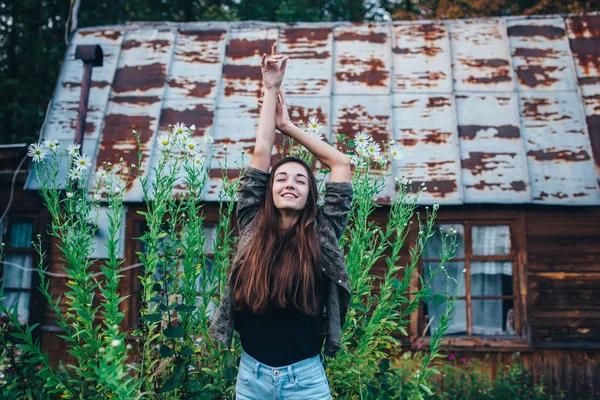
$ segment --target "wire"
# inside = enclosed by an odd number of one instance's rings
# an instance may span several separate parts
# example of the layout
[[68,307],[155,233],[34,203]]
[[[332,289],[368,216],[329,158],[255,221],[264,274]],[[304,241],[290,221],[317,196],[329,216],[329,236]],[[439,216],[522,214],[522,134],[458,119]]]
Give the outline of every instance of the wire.
[[[0,218],[0,226],[3,226],[3,222],[11,207],[13,199],[16,177],[23,164],[28,157],[28,155],[25,155],[19,164],[13,175],[11,186],[10,193],[9,201],[5,210]],[[37,143],[39,143],[47,121],[49,113],[50,106],[52,102],[51,99],[48,103],[46,113],[43,124],[40,129],[38,138]],[[0,237],[1,237],[3,232],[0,232]]]
[[[24,267],[18,264],[12,262],[6,261],[0,261],[0,263],[8,265],[15,267],[24,271],[38,272],[38,268],[32,268]],[[67,278],[70,276],[69,275],[44,271],[43,270],[43,274],[54,277]],[[119,270],[119,272],[123,272],[129,270],[139,267],[143,265],[141,262],[136,264],[130,265]],[[105,274],[102,272],[98,272],[90,275],[93,277],[99,276]]]

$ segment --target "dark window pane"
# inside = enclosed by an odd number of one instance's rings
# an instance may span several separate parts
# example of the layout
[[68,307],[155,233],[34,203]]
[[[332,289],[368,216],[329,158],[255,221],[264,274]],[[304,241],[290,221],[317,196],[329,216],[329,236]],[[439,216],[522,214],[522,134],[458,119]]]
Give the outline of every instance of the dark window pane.
[[[462,336],[466,334],[466,300],[457,300],[455,306],[454,310],[450,315],[450,319],[447,331],[445,332],[445,336]],[[430,336],[432,331],[437,330],[442,314],[445,312],[446,304],[434,304],[434,302],[428,302],[426,308],[426,314],[425,323],[427,324],[432,321],[427,330],[426,336]]]
[[2,302],[5,308],[10,309],[17,303],[18,320],[22,323],[29,323],[29,312],[30,292],[22,292],[12,291],[6,288],[4,295],[7,298]]
[[472,308],[473,330],[474,335],[490,336],[505,335],[515,335],[515,324],[514,303],[512,299],[508,300],[496,299],[498,300],[472,300]]
[[30,220],[13,220],[11,223],[8,244],[6,244],[10,247],[31,247],[32,236],[33,232],[33,222]]
[[[453,296],[456,290],[456,284],[453,280],[448,278],[448,275],[460,283],[462,281],[460,289],[459,296],[465,296],[465,288],[463,276],[464,262],[448,262],[443,265],[444,270],[440,269],[430,283],[432,292],[435,293],[444,293]],[[428,262],[423,264],[423,277],[426,284],[429,281],[431,274],[435,272],[439,265],[437,262]]]
[[456,258],[464,258],[464,227],[460,224],[442,224],[440,225],[434,225],[434,235],[427,242],[424,248],[423,258],[430,259],[439,259],[442,248],[442,237],[450,233],[452,228],[456,231],[458,246],[454,256]]
[[513,271],[513,267],[512,262],[484,262],[473,262],[470,264],[471,282],[471,296],[500,296],[513,294],[513,281],[512,277]]
[[472,231],[473,255],[508,255],[511,253],[510,244],[510,231],[509,226],[504,225],[502,226],[473,226]]

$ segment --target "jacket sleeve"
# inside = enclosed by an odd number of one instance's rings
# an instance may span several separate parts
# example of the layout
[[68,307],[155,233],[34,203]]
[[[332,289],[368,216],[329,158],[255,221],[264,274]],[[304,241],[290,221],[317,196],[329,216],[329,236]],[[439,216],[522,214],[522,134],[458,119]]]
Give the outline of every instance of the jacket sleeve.
[[351,204],[353,196],[353,190],[351,182],[327,182],[325,195],[324,199],[324,203],[320,210],[321,218],[325,223],[326,226],[333,230],[333,232],[339,241],[346,227],[351,209]]
[[261,204],[264,200],[269,173],[263,171],[249,166],[244,169],[240,178],[240,186],[237,193],[238,202],[236,209],[236,216],[240,232],[246,228],[255,217]]

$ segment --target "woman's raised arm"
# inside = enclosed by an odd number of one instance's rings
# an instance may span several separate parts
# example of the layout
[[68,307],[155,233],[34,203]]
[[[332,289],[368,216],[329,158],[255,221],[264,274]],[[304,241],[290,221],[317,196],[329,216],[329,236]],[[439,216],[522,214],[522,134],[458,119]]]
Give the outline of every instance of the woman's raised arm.
[[250,166],[266,172],[269,170],[271,154],[274,143],[275,127],[275,115],[278,92],[284,76],[287,61],[288,57],[276,54],[277,49],[276,44],[273,44],[272,51],[270,56],[263,54],[261,61],[261,69],[263,78],[264,94],[259,120],[254,151],[250,162]]
[[299,142],[311,152],[319,161],[330,169],[330,182],[351,182],[351,177],[350,158],[332,146],[314,136],[308,134],[296,126],[290,121],[284,96],[280,90],[279,96],[279,100],[276,104],[276,126],[281,132]]

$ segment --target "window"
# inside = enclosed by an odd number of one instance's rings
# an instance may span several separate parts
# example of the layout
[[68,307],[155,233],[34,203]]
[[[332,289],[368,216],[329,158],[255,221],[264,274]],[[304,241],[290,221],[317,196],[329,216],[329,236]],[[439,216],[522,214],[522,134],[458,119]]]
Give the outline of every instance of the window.
[[33,238],[34,222],[34,218],[13,218],[9,222],[3,238],[5,243],[4,256],[0,269],[0,275],[3,279],[5,299],[3,303],[6,308],[10,308],[17,304],[18,319],[22,323],[30,323],[30,318],[31,300],[32,294],[34,251],[31,242]]
[[[427,244],[421,262],[423,275],[426,280],[430,277],[430,270],[439,266],[439,255],[441,248],[441,236],[453,229],[457,231],[458,248],[453,259],[445,265],[446,272],[462,283],[446,337],[512,338],[516,338],[522,334],[519,322],[519,286],[518,241],[515,237],[516,227],[515,221],[483,221],[450,222],[440,222],[436,227],[436,233]],[[445,304],[429,300],[425,305],[422,313],[421,330],[427,336],[438,326],[441,314],[445,311]],[[451,280],[447,282],[445,273],[441,272],[432,280],[432,291],[454,294],[456,286]]]

